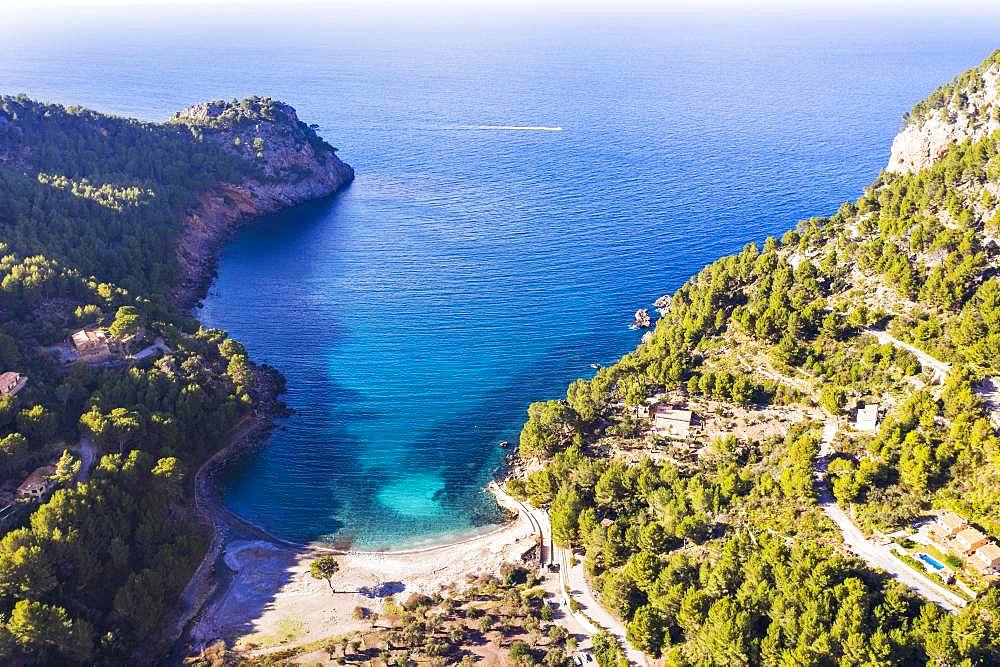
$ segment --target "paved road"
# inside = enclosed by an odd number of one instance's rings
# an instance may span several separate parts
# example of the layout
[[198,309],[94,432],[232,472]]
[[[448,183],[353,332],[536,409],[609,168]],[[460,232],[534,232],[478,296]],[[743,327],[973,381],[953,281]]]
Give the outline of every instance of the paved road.
[[600,626],[616,637],[623,648],[630,663],[643,666],[648,664],[646,656],[631,645],[627,638],[625,626],[618,618],[606,610],[596,599],[586,577],[582,563],[572,564],[573,557],[569,549],[555,547],[564,592],[568,588],[569,594],[579,605],[582,612]]
[[[915,355],[923,366],[932,369],[934,380],[943,383],[951,369],[951,365],[935,358],[923,351],[892,336],[883,330],[869,329],[864,330],[875,337],[882,343],[890,343],[895,346],[909,351]],[[977,385],[973,386],[973,391],[983,399],[988,417],[995,429],[1000,429],[1000,377],[987,377]]]
[[[501,505],[524,516],[539,539],[541,549],[540,558],[540,572],[543,588],[556,600],[563,615],[559,622],[565,625],[571,634],[586,637],[580,644],[580,649],[590,648],[592,636],[601,630],[585,617],[571,609],[564,581],[564,567],[559,560],[561,549],[553,551],[551,537],[551,527],[547,513],[543,510],[513,498],[497,482],[491,482],[490,489]],[[559,563],[560,571],[558,576],[554,576],[547,566]]]
[[489,485],[490,492],[496,497],[500,505],[525,517],[530,527],[537,537],[540,549],[539,568],[539,575],[544,579],[548,571],[548,565],[552,562],[551,537],[551,529],[548,522],[547,514],[542,510],[533,507],[516,499],[508,494],[499,483],[492,481]]
[[[582,563],[573,564],[570,550],[555,545],[551,536],[551,526],[548,515],[545,511],[511,497],[499,485],[495,485],[493,491],[502,504],[516,510],[526,516],[533,529],[540,538],[541,554],[540,573],[547,588],[557,599],[566,619],[571,620],[584,636],[591,637],[604,629],[618,639],[631,663],[642,666],[648,665],[644,654],[631,646],[627,639],[625,625],[598,603],[586,578]],[[558,564],[559,576],[553,578],[547,566],[553,563]],[[580,612],[572,610],[570,603],[570,596],[579,606]]]
[[919,574],[893,555],[890,545],[883,545],[867,539],[843,509],[839,507],[824,476],[830,457],[833,452],[832,443],[838,430],[838,420],[834,417],[829,417],[825,423],[819,457],[816,461],[816,476],[820,507],[839,529],[843,539],[848,548],[874,568],[885,571],[902,583],[927,599],[952,612],[957,612],[959,608],[966,606],[966,600],[955,593]]

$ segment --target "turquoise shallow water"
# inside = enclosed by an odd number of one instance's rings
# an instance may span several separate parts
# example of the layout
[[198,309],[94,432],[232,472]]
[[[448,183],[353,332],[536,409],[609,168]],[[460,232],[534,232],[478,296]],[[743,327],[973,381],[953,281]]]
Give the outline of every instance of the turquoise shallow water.
[[[996,25],[958,26],[933,18],[908,23],[897,17],[855,18],[543,17],[456,21],[352,23],[316,12],[307,26],[284,17],[205,16],[200,23],[130,19],[0,33],[17,47],[0,65],[0,88],[152,119],[199,99],[266,93],[292,102],[357,170],[357,181],[340,195],[261,220],[239,233],[222,257],[218,278],[200,314],[207,324],[228,329],[259,359],[278,367],[288,378],[288,403],[295,409],[258,453],[227,470],[223,488],[230,507],[286,539],[335,541],[369,548],[417,544],[488,528],[498,515],[481,489],[500,460],[499,439],[515,440],[528,402],[561,395],[568,381],[592,373],[591,363],[608,363],[635,345],[639,335],[627,328],[633,310],[674,289],[707,262],[857,196],[883,166],[902,111],[934,87],[982,59],[995,45]],[[561,126],[561,131],[486,129],[481,126]]]

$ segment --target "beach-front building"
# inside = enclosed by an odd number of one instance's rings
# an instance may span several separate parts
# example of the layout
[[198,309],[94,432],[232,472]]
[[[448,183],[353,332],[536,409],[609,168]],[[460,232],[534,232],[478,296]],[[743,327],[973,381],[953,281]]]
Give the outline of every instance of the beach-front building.
[[954,538],[961,531],[968,526],[967,522],[963,518],[952,512],[945,510],[938,514],[935,520],[934,528],[938,535],[944,538],[949,539]]
[[27,382],[28,377],[18,373],[9,371],[0,374],[0,396],[14,396],[24,387]]
[[1000,574],[1000,546],[993,542],[989,542],[975,551],[969,560],[972,565],[981,572],[985,574]]
[[54,466],[42,466],[33,471],[17,488],[17,497],[23,499],[40,499],[52,488],[53,483],[50,477],[55,471]]
[[855,424],[855,430],[863,432],[876,432],[878,425],[879,408],[878,404],[867,404],[858,409]]
[[653,412],[653,429],[656,434],[665,437],[685,438],[689,437],[693,416],[692,410],[676,409],[667,405],[657,405]]
[[959,532],[955,537],[953,543],[958,551],[967,556],[971,554],[979,548],[984,546],[989,542],[989,538],[979,530],[970,526]]
[[86,361],[99,361],[105,359],[111,355],[110,347],[106,335],[102,329],[83,329],[72,334],[72,342],[80,359]]

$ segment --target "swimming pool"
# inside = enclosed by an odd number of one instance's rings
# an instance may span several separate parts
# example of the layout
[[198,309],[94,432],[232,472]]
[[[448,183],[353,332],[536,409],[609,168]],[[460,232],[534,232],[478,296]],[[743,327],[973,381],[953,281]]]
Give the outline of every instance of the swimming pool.
[[945,565],[944,565],[928,554],[924,553],[919,553],[917,558],[936,571],[940,571],[945,569]]

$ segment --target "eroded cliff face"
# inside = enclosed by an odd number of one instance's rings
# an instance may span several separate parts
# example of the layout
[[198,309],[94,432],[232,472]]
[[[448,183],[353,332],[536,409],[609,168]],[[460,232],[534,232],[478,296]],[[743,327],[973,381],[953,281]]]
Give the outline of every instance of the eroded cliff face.
[[917,105],[911,113],[906,125],[893,141],[887,171],[897,173],[914,173],[926,168],[945,154],[950,146],[968,139],[978,140],[1000,129],[1000,50],[978,67],[962,74],[951,83],[934,92],[928,99]]
[[202,194],[197,205],[184,218],[184,229],[177,245],[177,256],[183,272],[182,280],[171,292],[172,301],[183,307],[192,307],[206,294],[221,246],[238,227],[251,219],[301,203],[333,194],[353,180],[354,170],[336,156],[336,150],[317,135],[313,128],[300,121],[292,106],[266,98],[250,98],[239,102],[209,102],[196,105],[174,114],[168,122],[187,125],[195,136],[214,142],[254,166],[256,173],[235,183],[220,183]]

